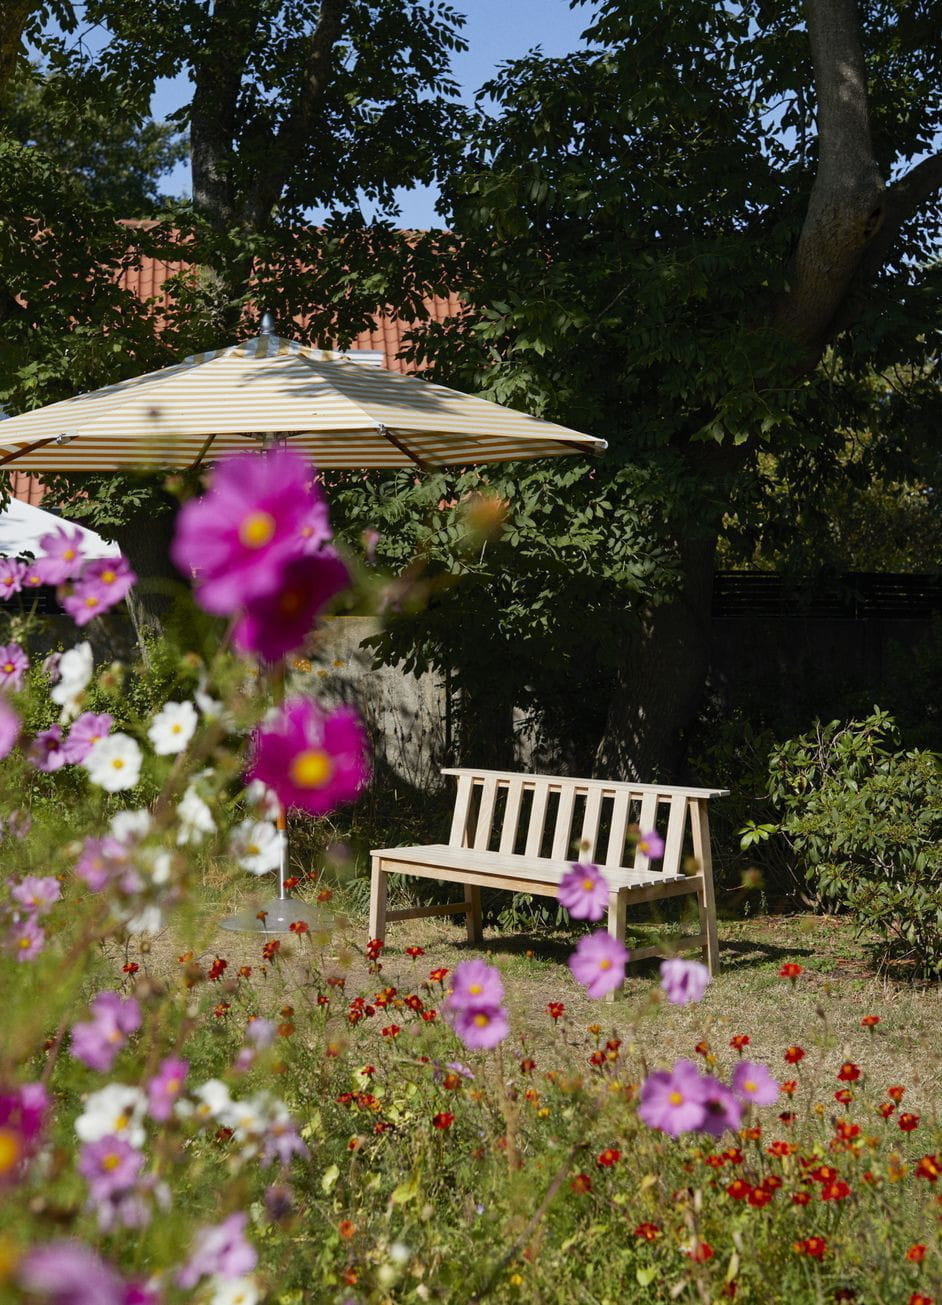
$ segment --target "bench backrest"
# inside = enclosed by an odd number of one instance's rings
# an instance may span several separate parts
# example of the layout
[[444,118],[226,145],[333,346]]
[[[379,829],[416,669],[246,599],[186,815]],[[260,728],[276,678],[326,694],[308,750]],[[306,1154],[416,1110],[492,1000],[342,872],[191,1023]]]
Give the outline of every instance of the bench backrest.
[[[456,776],[458,784],[449,845],[513,856],[542,857],[556,861],[569,860],[594,861],[612,871],[657,869],[668,875],[679,875],[688,847],[688,818],[711,797],[726,795],[727,791],[455,768],[441,772]],[[656,830],[666,843],[663,858],[652,865],[629,837],[630,825],[645,834]]]

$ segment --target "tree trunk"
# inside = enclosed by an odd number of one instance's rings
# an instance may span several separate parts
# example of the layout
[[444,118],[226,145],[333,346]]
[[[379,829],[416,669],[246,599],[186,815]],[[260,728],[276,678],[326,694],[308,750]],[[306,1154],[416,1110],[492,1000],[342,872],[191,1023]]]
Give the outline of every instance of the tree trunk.
[[148,505],[122,526],[113,528],[113,536],[139,578],[128,597],[128,603],[135,629],[144,649],[143,637],[156,635],[166,628],[174,613],[179,596],[186,591],[186,582],[170,561],[169,550],[172,542],[177,503],[170,494],[161,494],[160,505]]
[[682,579],[680,591],[672,601],[650,608],[645,614],[642,631],[627,649],[611,704],[607,725],[596,756],[596,774],[609,779],[676,782],[683,778],[683,732],[693,719],[702,695],[709,662],[712,588],[716,537],[682,541],[679,545]]

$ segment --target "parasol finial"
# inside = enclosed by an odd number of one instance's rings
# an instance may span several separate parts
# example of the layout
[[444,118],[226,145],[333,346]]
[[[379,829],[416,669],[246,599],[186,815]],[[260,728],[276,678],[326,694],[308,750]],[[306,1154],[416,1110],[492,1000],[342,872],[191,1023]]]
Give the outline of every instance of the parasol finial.
[[259,334],[262,336],[272,336],[276,334],[276,325],[275,320],[271,312],[266,310],[262,315]]

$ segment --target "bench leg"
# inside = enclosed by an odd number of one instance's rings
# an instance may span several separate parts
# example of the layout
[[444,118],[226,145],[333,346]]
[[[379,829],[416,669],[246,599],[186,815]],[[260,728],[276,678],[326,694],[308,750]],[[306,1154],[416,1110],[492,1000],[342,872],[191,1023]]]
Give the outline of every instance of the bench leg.
[[481,891],[479,886],[466,885],[466,899],[469,905],[469,909],[466,914],[466,922],[467,938],[470,943],[479,944],[483,941],[483,927],[481,903]]
[[706,937],[707,941],[703,949],[703,962],[713,977],[719,972],[720,964],[712,870],[712,861],[709,822],[705,801],[694,802],[691,817],[694,855],[699,864],[701,880],[697,895],[699,911],[700,933]]
[[378,859],[374,859],[372,864],[370,909],[369,916],[369,939],[385,940],[388,881],[387,873],[381,868],[381,864]]
[[[613,937],[624,943],[626,934],[627,914],[627,895],[623,892],[609,894],[608,925],[608,932]],[[623,992],[623,982],[614,990],[606,995],[606,1000],[611,1003]]]

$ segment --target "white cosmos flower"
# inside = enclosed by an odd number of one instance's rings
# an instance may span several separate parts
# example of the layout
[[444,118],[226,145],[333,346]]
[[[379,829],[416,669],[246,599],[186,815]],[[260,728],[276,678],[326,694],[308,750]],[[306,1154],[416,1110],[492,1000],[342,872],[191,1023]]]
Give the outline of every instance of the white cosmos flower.
[[145,1132],[141,1122],[147,1105],[147,1098],[141,1088],[120,1084],[110,1084],[86,1098],[84,1112],[75,1120],[75,1132],[82,1142],[93,1142],[110,1135],[119,1137],[138,1150],[144,1145]]
[[253,1278],[247,1276],[236,1278],[226,1278],[217,1275],[210,1278],[210,1286],[214,1293],[209,1300],[209,1305],[256,1305],[260,1298],[258,1289]]
[[157,935],[164,927],[164,918],[160,906],[150,905],[144,907],[126,921],[125,928],[128,933],[134,935]]
[[216,1079],[210,1079],[195,1089],[193,1095],[196,1099],[197,1103],[193,1112],[199,1120],[216,1119],[222,1116],[232,1104],[229,1090],[225,1083]]
[[201,842],[205,834],[213,833],[216,826],[209,806],[192,785],[187,788],[177,807],[179,826],[177,841],[178,845]]
[[231,835],[230,848],[241,868],[257,876],[280,868],[284,836],[271,822],[247,819],[234,828]]
[[155,716],[148,730],[148,736],[157,755],[170,755],[182,752],[187,746],[196,728],[198,721],[197,713],[193,703],[188,700],[184,702],[168,701]]
[[79,713],[82,694],[92,678],[94,662],[90,642],[84,641],[61,655],[57,667],[59,678],[50,693],[51,700],[61,707],[60,722],[64,724]]
[[90,780],[108,792],[116,792],[134,787],[138,782],[142,761],[141,749],[135,740],[125,733],[117,732],[102,739],[94,745],[83,763],[89,774]]
[[113,817],[110,823],[110,831],[115,838],[122,842],[137,841],[146,837],[150,830],[152,822],[151,814],[146,808],[135,810],[125,810],[118,813]]
[[253,780],[247,787],[245,791],[246,802],[251,806],[258,807],[263,815],[271,819],[277,818],[281,810],[278,800],[273,791],[260,780]]

